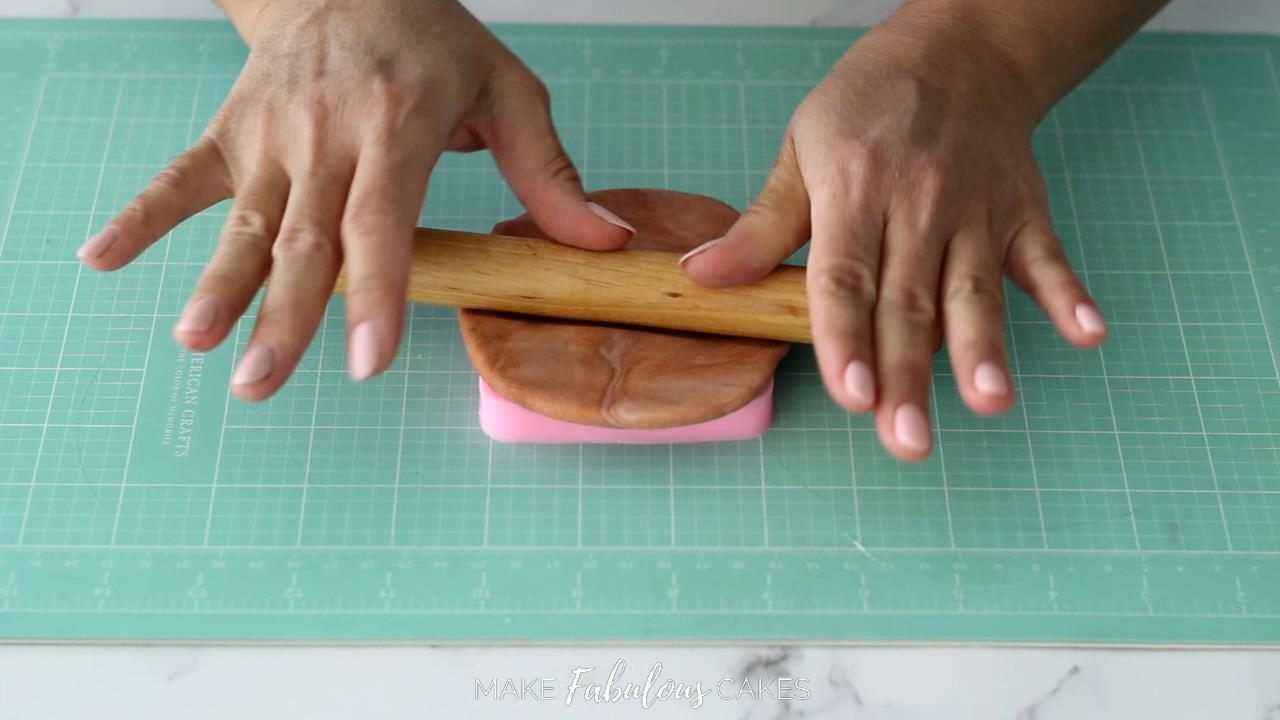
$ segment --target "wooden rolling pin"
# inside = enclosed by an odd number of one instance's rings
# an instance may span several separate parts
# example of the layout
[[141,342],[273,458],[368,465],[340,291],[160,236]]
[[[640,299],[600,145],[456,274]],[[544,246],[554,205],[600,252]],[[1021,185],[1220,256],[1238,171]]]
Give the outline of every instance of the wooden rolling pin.
[[[602,252],[578,249],[545,240],[420,228],[416,232],[408,290],[409,301],[466,308],[512,312],[549,317],[624,324],[803,343],[811,343],[804,267],[783,265],[758,282],[748,286],[708,290],[688,279],[677,265],[677,253],[645,250]],[[345,291],[345,275],[339,277],[335,292]]]

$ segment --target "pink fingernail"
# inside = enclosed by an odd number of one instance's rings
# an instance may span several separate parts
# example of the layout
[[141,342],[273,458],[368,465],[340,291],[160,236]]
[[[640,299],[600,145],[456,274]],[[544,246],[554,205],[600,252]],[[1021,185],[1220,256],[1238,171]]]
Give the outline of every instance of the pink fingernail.
[[894,417],[894,435],[898,442],[906,449],[919,452],[926,451],[930,446],[929,429],[928,424],[921,409],[910,403],[901,405],[896,409]]
[[264,342],[257,342],[250,345],[242,357],[231,381],[232,385],[244,385],[257,382],[267,377],[271,372],[274,362],[274,355],[272,349]]
[[110,225],[88,239],[77,251],[77,256],[82,259],[96,259],[105,253],[118,239],[120,234],[118,228],[113,225]]
[[1106,332],[1107,326],[1104,318],[1093,306],[1087,303],[1079,303],[1075,309],[1075,316],[1079,325],[1085,332],[1095,335],[1100,335]]
[[994,396],[1002,396],[1008,393],[1008,381],[1003,371],[994,362],[986,361],[979,364],[974,371],[973,381],[976,390],[983,395]]
[[855,359],[847,365],[843,378],[846,391],[854,401],[863,406],[869,406],[874,403],[875,387],[873,375],[868,365],[864,362]]
[[196,333],[206,332],[212,328],[217,316],[219,305],[217,299],[210,295],[201,295],[190,301],[184,310],[175,328],[181,332]]
[[357,381],[365,379],[373,375],[377,370],[380,363],[381,351],[381,339],[377,320],[366,320],[357,324],[351,333],[348,354],[348,364],[349,374],[352,379]]
[[613,225],[624,229],[633,234],[637,232],[635,228],[613,212],[594,202],[588,201],[586,203],[589,210],[599,217]]
[[684,265],[688,260],[708,250],[721,242],[724,238],[720,237],[702,244],[683,255],[678,261],[680,265]]

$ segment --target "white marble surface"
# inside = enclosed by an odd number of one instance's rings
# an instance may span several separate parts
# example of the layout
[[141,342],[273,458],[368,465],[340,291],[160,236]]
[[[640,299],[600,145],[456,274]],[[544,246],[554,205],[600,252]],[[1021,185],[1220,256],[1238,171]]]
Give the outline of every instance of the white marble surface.
[[[688,701],[659,701],[646,708],[637,700],[594,703],[577,690],[566,707],[574,667],[596,667],[580,680],[603,684],[618,659],[627,663],[621,681],[639,683],[661,662],[660,678],[701,688],[707,694],[698,713],[707,718],[1007,718],[1011,720],[1051,720],[1057,718],[1194,718],[1280,720],[1280,652],[1240,651],[921,647],[894,648],[486,647],[159,647],[66,645],[62,646],[0,646],[0,718],[151,718],[362,717],[393,718],[543,716],[606,714],[614,718],[688,716]],[[893,1],[776,0],[669,0],[592,2],[588,0],[475,0],[468,3],[484,20],[570,22],[726,22],[777,24],[871,24],[897,4]],[[1280,31],[1280,3],[1275,0],[1176,0],[1151,25],[1163,29]],[[217,10],[203,0],[2,0],[0,15],[217,17]],[[497,680],[496,696],[507,677],[524,686],[538,678],[549,680],[548,699],[476,699],[476,679]],[[720,696],[740,694],[744,676],[770,690],[770,697],[724,700]],[[794,700],[780,701],[782,678],[794,678]]]
[[[1138,718],[1280,720],[1280,656],[1259,652],[1174,651],[1170,652],[967,648],[412,648],[46,647],[0,648],[0,718],[97,718],[128,717],[134,720],[224,718],[449,718],[607,716],[615,719],[689,716],[693,711],[689,700],[595,702],[583,689],[568,693],[575,667],[596,668],[580,675],[580,685],[605,684],[610,670],[620,658],[627,664],[618,684],[642,684],[657,662],[662,664],[658,678],[701,688],[705,695],[696,716],[708,718],[842,718],[880,720],[991,718],[1026,720]],[[523,699],[496,699],[507,677],[530,689]],[[477,697],[476,678],[499,679],[492,695]],[[794,688],[791,701],[780,700],[784,686]]]

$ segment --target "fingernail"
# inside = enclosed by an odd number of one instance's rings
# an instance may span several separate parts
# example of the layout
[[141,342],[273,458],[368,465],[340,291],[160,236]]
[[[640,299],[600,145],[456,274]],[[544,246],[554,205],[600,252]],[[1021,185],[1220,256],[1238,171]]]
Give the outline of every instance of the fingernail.
[[616,226],[624,229],[632,234],[636,234],[636,229],[616,214],[608,209],[594,202],[588,201],[586,203],[589,210],[599,217]]
[[201,295],[190,301],[182,313],[177,324],[176,329],[183,332],[196,333],[205,332],[212,328],[218,313],[218,301],[212,295]]
[[348,354],[348,364],[349,374],[352,379],[357,381],[365,379],[373,375],[376,371],[380,362],[381,352],[380,334],[378,330],[378,320],[366,320],[357,324],[351,333]]
[[244,385],[260,381],[269,375],[273,367],[274,359],[272,348],[263,342],[256,342],[248,347],[232,377],[231,384],[236,385]]
[[855,359],[847,365],[844,375],[844,383],[846,391],[853,400],[864,406],[871,406],[874,402],[875,390],[874,379],[869,366],[864,362]]
[[926,451],[929,447],[929,428],[923,412],[913,404],[903,404],[896,409],[894,417],[894,433],[897,440],[906,449],[914,451]]
[[1080,327],[1088,333],[1098,335],[1105,333],[1107,328],[1106,323],[1102,315],[1091,305],[1087,303],[1079,303],[1075,309],[1075,316]]
[[88,239],[77,251],[77,256],[82,259],[95,259],[104,254],[119,237],[119,230],[114,225],[110,225]]
[[984,361],[976,367],[973,378],[974,386],[980,394],[991,396],[1001,396],[1008,393],[1008,384],[1005,374],[994,362]]
[[683,255],[678,261],[680,265],[682,265],[691,258],[704,252],[722,241],[724,238],[720,237],[702,244]]

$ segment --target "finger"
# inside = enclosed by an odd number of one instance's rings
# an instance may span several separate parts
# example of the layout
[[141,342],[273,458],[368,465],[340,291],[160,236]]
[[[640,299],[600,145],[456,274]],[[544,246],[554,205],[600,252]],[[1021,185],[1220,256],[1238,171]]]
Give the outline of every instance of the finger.
[[874,340],[876,348],[876,372],[879,383],[880,397],[877,407],[877,424],[882,442],[891,453],[903,460],[917,460],[928,456],[932,443],[928,414],[933,336],[942,248],[937,231],[924,223],[910,223],[907,219],[890,216],[882,251],[881,276],[874,318]]
[[252,301],[270,268],[270,254],[289,191],[289,181],[283,170],[267,160],[256,168],[238,191],[226,218],[213,255],[198,281],[191,297],[174,327],[172,336],[180,343],[196,351],[206,351],[221,342]]
[[216,144],[203,137],[152,177],[148,185],[109,221],[101,230],[86,241],[77,252],[82,261],[98,270],[111,270],[124,266],[149,246],[184,220],[229,196],[228,171]]
[[1096,304],[1072,269],[1049,219],[1045,218],[1027,224],[1014,238],[1005,256],[1005,270],[1017,285],[1033,297],[1067,340],[1080,347],[1095,346],[1107,336],[1107,325]]
[[990,414],[1006,410],[1014,400],[1010,384],[1003,324],[1002,269],[1000,258],[983,229],[969,228],[957,234],[948,246],[944,264],[941,294],[948,352],[960,392],[967,405],[977,413]]
[[508,83],[509,90],[498,94],[486,142],[500,170],[539,227],[551,237],[566,244],[589,249],[610,250],[620,248],[636,232],[632,226],[611,211],[596,203],[587,201],[580,177],[571,159],[559,140],[550,115],[549,96],[544,86],[531,76],[520,75],[519,79]]
[[684,270],[694,281],[709,287],[721,287],[751,283],[763,277],[807,241],[810,229],[810,202],[789,134],[768,175],[761,191],[722,238],[713,239],[686,254],[680,261]]
[[829,393],[846,409],[865,412],[874,406],[876,392],[873,368],[875,363],[872,317],[876,302],[881,243],[883,239],[883,216],[872,207],[866,191],[851,188],[848,180],[833,178],[828,182],[821,182],[811,189],[813,236],[808,259],[806,276],[815,349],[821,376]]
[[[350,186],[350,174],[315,172],[299,176],[291,188],[284,216],[272,247],[270,276],[248,346],[259,354],[270,353],[269,362],[260,363],[255,377],[246,370],[245,375],[233,377],[233,387],[240,396],[252,400],[267,397],[279,389],[296,367],[322,320],[341,262],[339,230],[345,192]],[[261,376],[261,368],[266,368],[266,374]]]
[[348,371],[352,379],[361,380],[382,372],[393,359],[401,335],[414,230],[425,192],[429,174],[439,156],[439,149],[434,149],[423,156],[409,157],[383,144],[365,146],[358,160],[340,227],[341,244],[345,262]]

